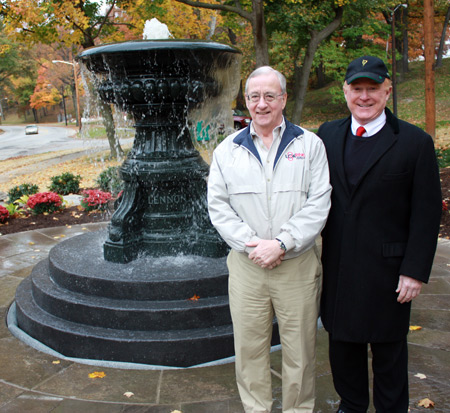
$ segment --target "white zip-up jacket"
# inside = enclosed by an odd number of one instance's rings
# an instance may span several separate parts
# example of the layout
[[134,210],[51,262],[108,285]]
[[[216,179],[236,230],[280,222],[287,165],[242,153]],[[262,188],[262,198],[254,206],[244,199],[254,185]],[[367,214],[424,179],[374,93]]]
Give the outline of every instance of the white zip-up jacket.
[[229,136],[215,149],[208,179],[208,208],[212,223],[226,243],[236,251],[250,253],[253,248],[246,247],[245,243],[262,239],[270,240],[277,238],[283,241],[288,250],[284,259],[296,257],[313,247],[316,239],[325,225],[329,210],[331,190],[327,157],[323,143],[315,134],[286,121],[286,126],[275,159],[271,185],[267,185],[262,164],[248,127]]

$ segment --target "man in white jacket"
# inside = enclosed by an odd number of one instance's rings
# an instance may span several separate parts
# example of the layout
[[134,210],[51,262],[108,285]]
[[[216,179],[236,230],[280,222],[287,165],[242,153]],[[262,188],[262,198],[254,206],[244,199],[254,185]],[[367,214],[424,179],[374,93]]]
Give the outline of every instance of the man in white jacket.
[[247,80],[245,91],[247,106],[253,121],[248,127],[227,137],[215,150],[208,180],[208,204],[211,221],[231,249],[227,261],[229,272],[229,299],[234,331],[237,384],[245,412],[270,412],[272,405],[270,362],[270,347],[274,314],[277,318],[282,346],[282,371],[283,413],[313,412],[315,396],[315,346],[320,293],[322,280],[320,258],[315,241],[325,224],[329,209],[331,188],[326,153],[321,140],[314,134],[291,123],[284,118],[283,113],[287,98],[285,76],[270,67],[266,66],[256,69]]

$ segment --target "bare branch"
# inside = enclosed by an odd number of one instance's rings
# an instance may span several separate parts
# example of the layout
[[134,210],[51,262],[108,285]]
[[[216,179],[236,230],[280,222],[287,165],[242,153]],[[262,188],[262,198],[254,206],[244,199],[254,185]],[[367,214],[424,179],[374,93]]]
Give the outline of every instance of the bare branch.
[[97,35],[94,37],[97,37],[102,30],[105,24],[107,23],[109,16],[113,9],[116,3],[116,0],[114,0],[111,4],[110,8],[108,9],[99,25],[99,27],[97,30]]

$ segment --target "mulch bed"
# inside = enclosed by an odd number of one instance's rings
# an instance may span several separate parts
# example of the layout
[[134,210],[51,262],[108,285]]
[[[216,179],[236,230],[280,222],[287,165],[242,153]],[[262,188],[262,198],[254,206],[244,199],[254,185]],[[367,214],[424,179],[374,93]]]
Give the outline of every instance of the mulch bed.
[[64,226],[109,221],[112,214],[110,211],[93,211],[89,213],[83,211],[76,206],[66,208],[61,211],[46,215],[42,214],[36,215],[30,215],[26,217],[21,217],[9,219],[5,224],[0,224],[0,234],[5,235],[18,232],[33,230],[52,227]]
[[[89,213],[83,212],[78,206],[66,208],[63,211],[47,215],[31,215],[25,218],[16,218],[10,219],[4,224],[0,224],[0,234],[4,235],[19,232],[52,227],[72,225],[109,221],[112,214],[112,209],[104,212],[98,211],[93,211]],[[449,210],[442,213],[440,232],[439,236],[442,238],[450,239],[450,166],[449,168],[442,168],[440,172],[442,193],[443,200],[447,201],[449,206]]]

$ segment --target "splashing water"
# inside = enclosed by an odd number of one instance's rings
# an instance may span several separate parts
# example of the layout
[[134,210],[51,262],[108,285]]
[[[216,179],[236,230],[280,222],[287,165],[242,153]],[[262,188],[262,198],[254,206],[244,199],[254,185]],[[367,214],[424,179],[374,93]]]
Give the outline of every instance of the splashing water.
[[159,20],[155,18],[150,19],[152,20],[147,20],[144,27],[143,34],[143,40],[164,39],[174,38],[173,37],[169,30],[167,25],[163,23],[159,22]]

